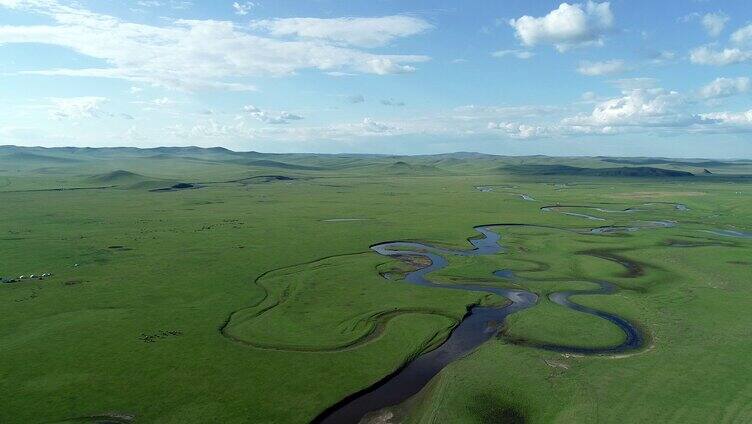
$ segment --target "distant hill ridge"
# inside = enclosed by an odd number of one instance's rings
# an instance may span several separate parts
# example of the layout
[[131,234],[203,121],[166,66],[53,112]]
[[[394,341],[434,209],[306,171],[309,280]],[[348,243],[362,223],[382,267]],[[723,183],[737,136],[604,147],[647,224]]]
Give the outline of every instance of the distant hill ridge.
[[695,175],[690,172],[650,167],[626,167],[604,168],[585,168],[563,165],[514,165],[502,167],[500,169],[519,174],[532,175],[565,175],[588,176],[613,177],[691,177]]

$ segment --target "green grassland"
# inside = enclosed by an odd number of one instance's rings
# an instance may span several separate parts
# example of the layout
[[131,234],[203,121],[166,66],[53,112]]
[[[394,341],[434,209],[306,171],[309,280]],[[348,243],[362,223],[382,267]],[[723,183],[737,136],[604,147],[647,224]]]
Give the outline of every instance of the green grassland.
[[[465,249],[476,225],[495,224],[505,250],[494,256],[449,258],[450,264],[431,278],[448,285],[471,280],[538,293],[539,305],[508,317],[501,334],[443,370],[421,393],[393,410],[410,423],[554,422],[558,423],[649,422],[752,422],[752,314],[752,239],[711,234],[714,229],[752,232],[752,164],[743,162],[586,158],[508,158],[470,153],[409,157],[366,155],[279,155],[200,148],[121,149],[53,149],[0,147],[0,277],[53,273],[51,277],[0,284],[0,423],[112,422],[163,423],[305,423],[350,394],[370,386],[417,355],[441,343],[473,304],[502,305],[506,300],[483,293],[412,286],[399,278],[410,266],[370,251],[371,244],[392,240],[412,240]],[[638,326],[648,342],[642,349],[620,355],[584,356],[545,351],[519,341],[598,347],[618,344],[624,335],[607,321],[554,304],[546,296],[561,290],[590,290],[601,279],[619,287],[613,295],[573,295],[577,303],[619,315]],[[604,225],[637,230],[593,235],[589,229]],[[691,172],[694,176],[648,171],[617,171],[626,167]],[[496,269],[512,269],[516,278],[492,278]],[[568,206],[590,206],[609,210],[640,209],[623,214]],[[181,183],[192,184],[184,190],[154,191]],[[560,213],[568,211],[590,215],[603,221]],[[626,269],[620,258],[638,265],[638,269]],[[651,222],[677,221],[668,229]],[[560,205],[554,212],[541,207]]]

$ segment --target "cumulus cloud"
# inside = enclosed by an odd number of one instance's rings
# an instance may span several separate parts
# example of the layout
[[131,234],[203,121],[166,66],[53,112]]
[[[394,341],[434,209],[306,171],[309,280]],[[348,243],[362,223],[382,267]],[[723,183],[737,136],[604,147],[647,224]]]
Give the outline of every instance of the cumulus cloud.
[[66,119],[79,120],[90,118],[119,118],[129,120],[135,119],[132,115],[125,113],[114,113],[106,110],[104,106],[109,102],[109,98],[96,96],[81,96],[79,97],[53,97],[46,99],[45,105],[50,116],[56,120],[62,120]]
[[243,2],[233,2],[232,6],[236,15],[244,16],[249,14],[251,10],[257,6],[257,4],[249,1]]
[[726,24],[729,20],[728,16],[721,12],[717,12],[713,13],[708,13],[703,16],[701,20],[702,25],[709,36],[713,37],[717,37],[721,34],[724,29]]
[[721,50],[716,50],[709,46],[702,46],[692,50],[690,53],[690,61],[696,64],[722,66],[746,62],[752,59],[752,51],[743,50],[739,48],[725,48]]
[[376,54],[327,42],[336,35],[313,40],[286,40],[255,35],[230,22],[209,20],[173,20],[162,26],[139,24],[124,21],[112,16],[95,13],[78,7],[62,5],[55,0],[1,0],[0,6],[33,12],[50,17],[55,23],[48,25],[0,25],[0,44],[25,43],[38,43],[68,48],[80,54],[104,61],[108,66],[97,68],[69,69],[49,69],[25,72],[30,74],[109,78],[114,78],[185,90],[207,89],[252,90],[254,86],[236,80],[261,75],[288,75],[304,69],[316,69],[326,72],[356,72],[382,75],[415,71],[413,64],[426,61],[428,57],[421,55],[400,55]]
[[511,49],[513,50],[499,50],[491,53],[492,57],[498,58],[502,58],[511,56],[515,57],[519,59],[528,59],[534,56],[534,53],[526,50]]
[[701,121],[700,117],[685,112],[686,99],[676,91],[671,91],[660,88],[652,88],[650,89],[635,89],[623,92],[622,96],[609,99],[597,104],[590,114],[567,118],[562,122],[566,125],[577,127],[588,127],[611,131],[615,127],[675,127],[689,125]]
[[488,122],[487,128],[491,130],[500,130],[512,138],[519,139],[524,139],[539,138],[545,136],[547,132],[546,128],[542,126],[534,126],[517,123],[495,122]]
[[713,44],[697,47],[690,52],[690,59],[693,63],[707,65],[723,66],[728,65],[742,63],[752,60],[752,23],[738,29],[731,34],[730,39],[732,46],[728,46],[720,48]]
[[733,32],[731,36],[730,35],[730,40],[734,43],[738,45],[742,45],[749,46],[752,41],[752,24],[749,24],[740,28]]
[[630,69],[623,60],[617,59],[613,60],[594,62],[585,61],[581,62],[577,70],[580,74],[588,76],[597,76],[621,73]]
[[252,105],[246,105],[243,109],[246,113],[255,119],[263,123],[270,124],[287,124],[291,121],[302,120],[303,116],[284,111],[276,112],[271,112],[264,110]]
[[[737,131],[748,131],[752,130],[752,110],[748,110],[743,112],[718,112],[702,114],[702,118],[717,123],[717,125],[722,130],[728,130],[732,132]],[[710,128],[711,131],[720,131],[719,128]]]
[[605,34],[613,28],[614,18],[609,2],[597,3],[590,0],[584,4],[579,3],[573,4],[561,3],[558,8],[541,17],[523,16],[517,19],[510,19],[509,24],[514,28],[516,37],[526,46],[534,46],[540,44],[552,44],[561,52],[577,47],[589,45],[602,45]]
[[384,123],[376,121],[370,118],[365,118],[360,126],[364,129],[363,130],[369,133],[385,133],[398,129],[391,125]]
[[50,114],[56,119],[62,119],[69,118],[73,119],[90,118],[97,118],[105,116],[111,116],[111,114],[102,110],[102,105],[108,101],[106,97],[84,96],[82,97],[56,98],[50,98],[51,106],[49,110]]
[[250,24],[253,28],[267,30],[272,36],[293,36],[305,39],[316,39],[329,41],[341,45],[364,47],[379,47],[387,44],[396,38],[411,36],[433,29],[433,25],[422,19],[414,17],[401,15],[390,16],[370,18],[352,17],[322,19],[324,18],[287,18],[255,21]]
[[727,78],[721,77],[714,80],[700,89],[699,92],[700,97],[707,99],[713,99],[732,96],[738,94],[748,92],[750,89],[750,77]]

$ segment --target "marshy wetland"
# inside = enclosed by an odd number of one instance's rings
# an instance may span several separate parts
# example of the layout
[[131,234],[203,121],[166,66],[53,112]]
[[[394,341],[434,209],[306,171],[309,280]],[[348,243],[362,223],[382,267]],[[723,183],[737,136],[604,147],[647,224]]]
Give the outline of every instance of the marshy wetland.
[[213,149],[36,149],[21,163],[14,148],[0,148],[0,253],[0,276],[20,276],[39,269],[50,276],[0,285],[0,359],[4,365],[0,388],[6,395],[0,409],[0,422],[317,422],[326,423],[521,422],[743,422],[752,420],[750,377],[752,278],[752,169],[749,165],[655,162],[671,172],[634,170],[619,175],[605,159],[511,158],[483,155],[397,157],[344,155],[269,155]]

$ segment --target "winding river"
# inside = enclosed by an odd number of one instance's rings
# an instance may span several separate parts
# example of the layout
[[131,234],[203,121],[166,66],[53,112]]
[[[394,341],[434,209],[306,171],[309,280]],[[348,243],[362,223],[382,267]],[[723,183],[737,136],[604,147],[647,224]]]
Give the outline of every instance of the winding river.
[[[483,237],[469,239],[473,249],[461,250],[447,249],[420,243],[396,241],[383,243],[371,246],[372,250],[381,255],[403,259],[411,257],[422,257],[429,260],[430,264],[410,272],[404,277],[405,282],[426,287],[489,293],[507,298],[510,302],[500,307],[474,306],[440,346],[419,356],[394,373],[386,377],[368,389],[350,396],[322,413],[312,422],[331,424],[350,424],[360,422],[366,415],[387,407],[399,404],[416,394],[437,374],[451,362],[464,356],[499,333],[504,320],[508,315],[535,305],[539,300],[537,295],[528,291],[490,286],[500,280],[479,281],[448,285],[436,283],[427,278],[428,274],[445,268],[448,264],[447,256],[478,256],[495,254],[503,250],[499,243],[500,235],[490,228],[504,225],[486,225],[473,228]],[[616,286],[604,281],[594,281],[599,287],[593,290],[574,290],[549,293],[549,299],[553,302],[576,311],[593,315],[609,321],[621,329],[625,335],[624,341],[619,345],[603,348],[588,348],[550,344],[537,344],[533,347],[554,351],[584,354],[611,354],[636,349],[642,346],[643,338],[635,327],[623,318],[570,301],[572,295],[583,295],[610,294],[616,292]],[[507,269],[493,272],[494,277],[507,278],[513,276]],[[629,269],[636,265],[605,256],[598,256],[604,259],[616,261]]]

